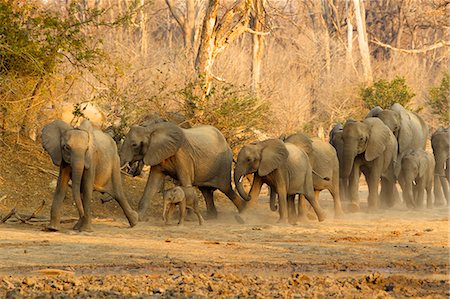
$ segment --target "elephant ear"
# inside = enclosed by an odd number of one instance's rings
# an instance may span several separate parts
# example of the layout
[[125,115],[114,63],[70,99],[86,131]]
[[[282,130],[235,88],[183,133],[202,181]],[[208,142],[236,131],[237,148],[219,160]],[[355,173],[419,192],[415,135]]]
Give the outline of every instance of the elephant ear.
[[90,121],[85,119],[82,122],[78,128],[79,129],[86,132],[88,135],[88,147],[85,156],[85,168],[88,169],[91,167],[95,150],[94,140],[93,127]]
[[368,118],[363,121],[369,126],[369,137],[367,142],[367,146],[365,152],[365,158],[367,161],[371,161],[382,155],[386,148],[386,143],[389,142],[390,135],[390,130],[380,119],[376,118]]
[[179,187],[175,187],[172,191],[173,192],[172,203],[178,203],[182,202],[185,197],[185,194],[182,188],[178,186]]
[[144,163],[151,166],[154,166],[159,164],[166,159],[176,154],[177,150],[178,151],[185,139],[184,133],[181,128],[174,124],[169,122],[161,122],[153,125],[145,129],[146,135],[145,147],[146,147],[144,159]]
[[265,176],[267,175],[282,165],[287,159],[289,154],[285,145],[281,140],[277,139],[270,139],[259,143],[262,147],[261,158],[260,164],[258,170],[258,176]]
[[43,127],[42,131],[42,144],[44,148],[49,154],[51,158],[54,165],[60,166],[62,160],[61,145],[61,139],[64,133],[69,130],[73,129],[70,125],[65,122],[61,120],[56,120]]
[[400,126],[399,127],[397,135],[398,145],[398,149],[400,153],[404,151],[411,142],[411,141],[414,137],[412,132],[410,115],[406,112],[400,112],[399,114],[398,112],[399,122]]

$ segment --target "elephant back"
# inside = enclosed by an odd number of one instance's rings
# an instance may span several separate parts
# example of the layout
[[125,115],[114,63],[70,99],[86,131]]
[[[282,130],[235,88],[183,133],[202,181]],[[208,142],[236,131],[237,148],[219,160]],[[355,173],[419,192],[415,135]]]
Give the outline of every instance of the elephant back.
[[302,149],[309,157],[313,152],[313,147],[311,139],[305,134],[300,132],[291,135],[285,138],[284,141],[286,143],[290,143],[295,145]]

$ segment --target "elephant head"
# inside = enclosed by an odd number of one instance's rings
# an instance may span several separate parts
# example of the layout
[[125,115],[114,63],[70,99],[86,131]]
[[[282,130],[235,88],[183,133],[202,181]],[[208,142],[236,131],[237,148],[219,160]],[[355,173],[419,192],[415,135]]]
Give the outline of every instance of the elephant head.
[[242,179],[246,174],[255,173],[260,176],[266,176],[285,163],[289,155],[286,147],[282,141],[278,139],[270,139],[263,141],[250,144],[243,147],[239,152],[235,166],[234,173],[234,179],[236,187],[241,197],[249,202],[250,198],[243,188]]
[[143,160],[146,165],[154,166],[159,164],[166,159],[176,154],[186,138],[181,128],[174,124],[169,122],[161,122],[159,123],[155,123],[147,127],[137,126],[132,126],[127,134],[126,133],[125,139],[120,151],[120,163],[123,167],[126,163]]
[[168,215],[172,206],[182,202],[185,198],[185,194],[182,188],[178,186],[171,189],[165,191],[163,195],[164,202],[163,207],[163,219],[165,222],[167,218],[168,220]]
[[342,134],[344,144],[343,147],[343,176],[348,177],[352,170],[354,161],[357,155],[363,154],[365,161],[371,161],[381,156],[386,148],[386,143],[389,139],[390,135],[389,129],[382,123],[380,119],[374,118],[368,118],[363,121],[354,121],[345,123]]
[[81,182],[84,171],[91,168],[93,161],[94,145],[93,128],[89,120],[84,120],[78,128],[74,128],[61,120],[57,120],[45,126],[42,131],[42,143],[45,149],[49,154],[54,164],[60,166],[66,164],[71,166],[71,174],[73,197],[81,215],[85,215],[81,201]]

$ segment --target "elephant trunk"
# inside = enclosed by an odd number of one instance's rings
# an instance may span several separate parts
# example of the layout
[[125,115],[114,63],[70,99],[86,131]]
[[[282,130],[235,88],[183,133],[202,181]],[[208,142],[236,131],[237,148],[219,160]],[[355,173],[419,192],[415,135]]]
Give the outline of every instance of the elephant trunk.
[[404,186],[404,188],[402,188],[403,196],[403,198],[405,202],[409,208],[414,208],[416,207],[416,203],[414,199],[413,190],[413,179],[405,179]]
[[440,177],[444,177],[446,176],[445,169],[446,168],[445,165],[446,159],[445,157],[441,157],[441,155],[437,154],[439,155],[435,155],[435,170],[434,174]]
[[83,175],[85,163],[84,165],[84,157],[79,155],[72,155],[71,164],[72,172],[71,176],[72,184],[72,190],[73,198],[79,213],[80,217],[80,218],[84,217],[84,210],[83,205],[81,199],[81,183]]
[[242,181],[244,176],[243,172],[237,169],[235,169],[234,176],[234,180],[236,187],[237,190],[239,194],[245,201],[249,201],[250,199],[249,195],[245,192]]
[[344,150],[343,155],[344,153],[343,162],[343,168],[342,175],[343,173],[343,178],[347,178],[349,177],[353,167],[355,156],[356,158],[357,153],[356,149],[354,149],[350,147],[345,147]]
[[272,189],[274,188],[270,188],[270,207],[271,211],[277,211],[278,209],[278,205],[276,201],[277,198],[276,197],[277,193]]

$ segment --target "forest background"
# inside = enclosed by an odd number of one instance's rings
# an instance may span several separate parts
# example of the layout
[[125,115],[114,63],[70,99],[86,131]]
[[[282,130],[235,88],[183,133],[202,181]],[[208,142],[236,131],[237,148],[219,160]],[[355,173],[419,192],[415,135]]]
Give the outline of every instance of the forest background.
[[449,3],[444,0],[241,0],[237,1],[201,0],[83,0],[79,1],[61,0],[24,1],[0,0],[0,133],[37,138],[43,125],[60,114],[62,109],[68,102],[76,117],[84,113],[82,103],[92,103],[103,112],[105,126],[112,125],[118,135],[153,111],[169,119],[174,112],[183,115],[190,124],[206,123],[218,126],[233,147],[262,136],[277,136],[300,130],[313,135],[325,136],[334,123],[350,118],[361,119],[374,104],[386,108],[397,101],[420,113],[433,130],[441,125],[447,126],[449,117],[448,21]]

